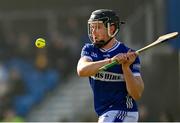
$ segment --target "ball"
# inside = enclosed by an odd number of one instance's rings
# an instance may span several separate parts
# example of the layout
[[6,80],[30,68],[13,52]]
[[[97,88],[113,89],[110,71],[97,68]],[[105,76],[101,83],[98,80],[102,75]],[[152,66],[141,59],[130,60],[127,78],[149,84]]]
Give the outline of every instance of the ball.
[[45,39],[41,38],[37,38],[39,39],[36,39],[35,44],[37,48],[44,48],[46,46],[46,42]]

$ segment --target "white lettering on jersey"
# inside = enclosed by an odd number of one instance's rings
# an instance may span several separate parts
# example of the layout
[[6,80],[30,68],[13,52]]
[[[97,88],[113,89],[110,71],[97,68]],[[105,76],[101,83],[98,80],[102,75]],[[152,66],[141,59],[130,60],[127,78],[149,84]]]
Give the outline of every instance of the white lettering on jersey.
[[127,108],[133,108],[132,98],[130,98],[127,94],[126,99],[126,104]]
[[103,57],[109,58],[110,56],[110,54],[104,54]]
[[97,80],[104,81],[107,82],[105,81],[112,82],[118,82],[122,81],[123,83],[124,79],[123,74],[119,74],[110,72],[106,72],[105,71],[101,72],[98,72],[95,76],[91,76],[92,79]]
[[98,57],[96,53],[92,52],[91,51],[91,56],[97,58]]

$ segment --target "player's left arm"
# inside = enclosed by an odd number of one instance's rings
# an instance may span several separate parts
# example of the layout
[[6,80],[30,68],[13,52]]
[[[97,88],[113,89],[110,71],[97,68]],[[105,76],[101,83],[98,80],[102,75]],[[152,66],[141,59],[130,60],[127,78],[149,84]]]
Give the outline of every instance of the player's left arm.
[[122,63],[122,71],[123,69],[124,78],[126,83],[126,87],[129,94],[133,99],[137,100],[141,98],[144,88],[144,83],[140,75],[138,76],[134,76],[132,70],[130,69],[130,65],[134,62],[137,57],[137,54],[134,52],[129,52],[127,54],[126,53],[127,61]]

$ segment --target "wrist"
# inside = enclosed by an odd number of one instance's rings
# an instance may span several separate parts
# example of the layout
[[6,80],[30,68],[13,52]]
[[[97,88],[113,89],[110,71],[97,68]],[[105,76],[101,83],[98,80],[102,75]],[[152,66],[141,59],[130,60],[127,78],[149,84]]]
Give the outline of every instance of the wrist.
[[108,60],[108,63],[111,63],[112,61],[112,59],[110,57]]
[[124,70],[128,70],[129,68],[129,66],[124,64],[122,64],[122,69]]

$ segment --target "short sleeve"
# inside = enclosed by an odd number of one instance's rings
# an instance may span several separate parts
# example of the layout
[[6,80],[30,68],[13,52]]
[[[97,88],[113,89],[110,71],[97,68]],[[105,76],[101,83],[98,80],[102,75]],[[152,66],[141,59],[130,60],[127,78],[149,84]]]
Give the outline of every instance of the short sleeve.
[[81,53],[81,57],[86,57],[91,60],[92,60],[91,53],[91,49],[89,45],[87,44],[85,45],[84,46],[82,49]]
[[130,67],[132,71],[134,76],[142,76],[140,74],[140,70],[141,66],[140,65],[140,61],[139,57],[137,57],[134,62]]

